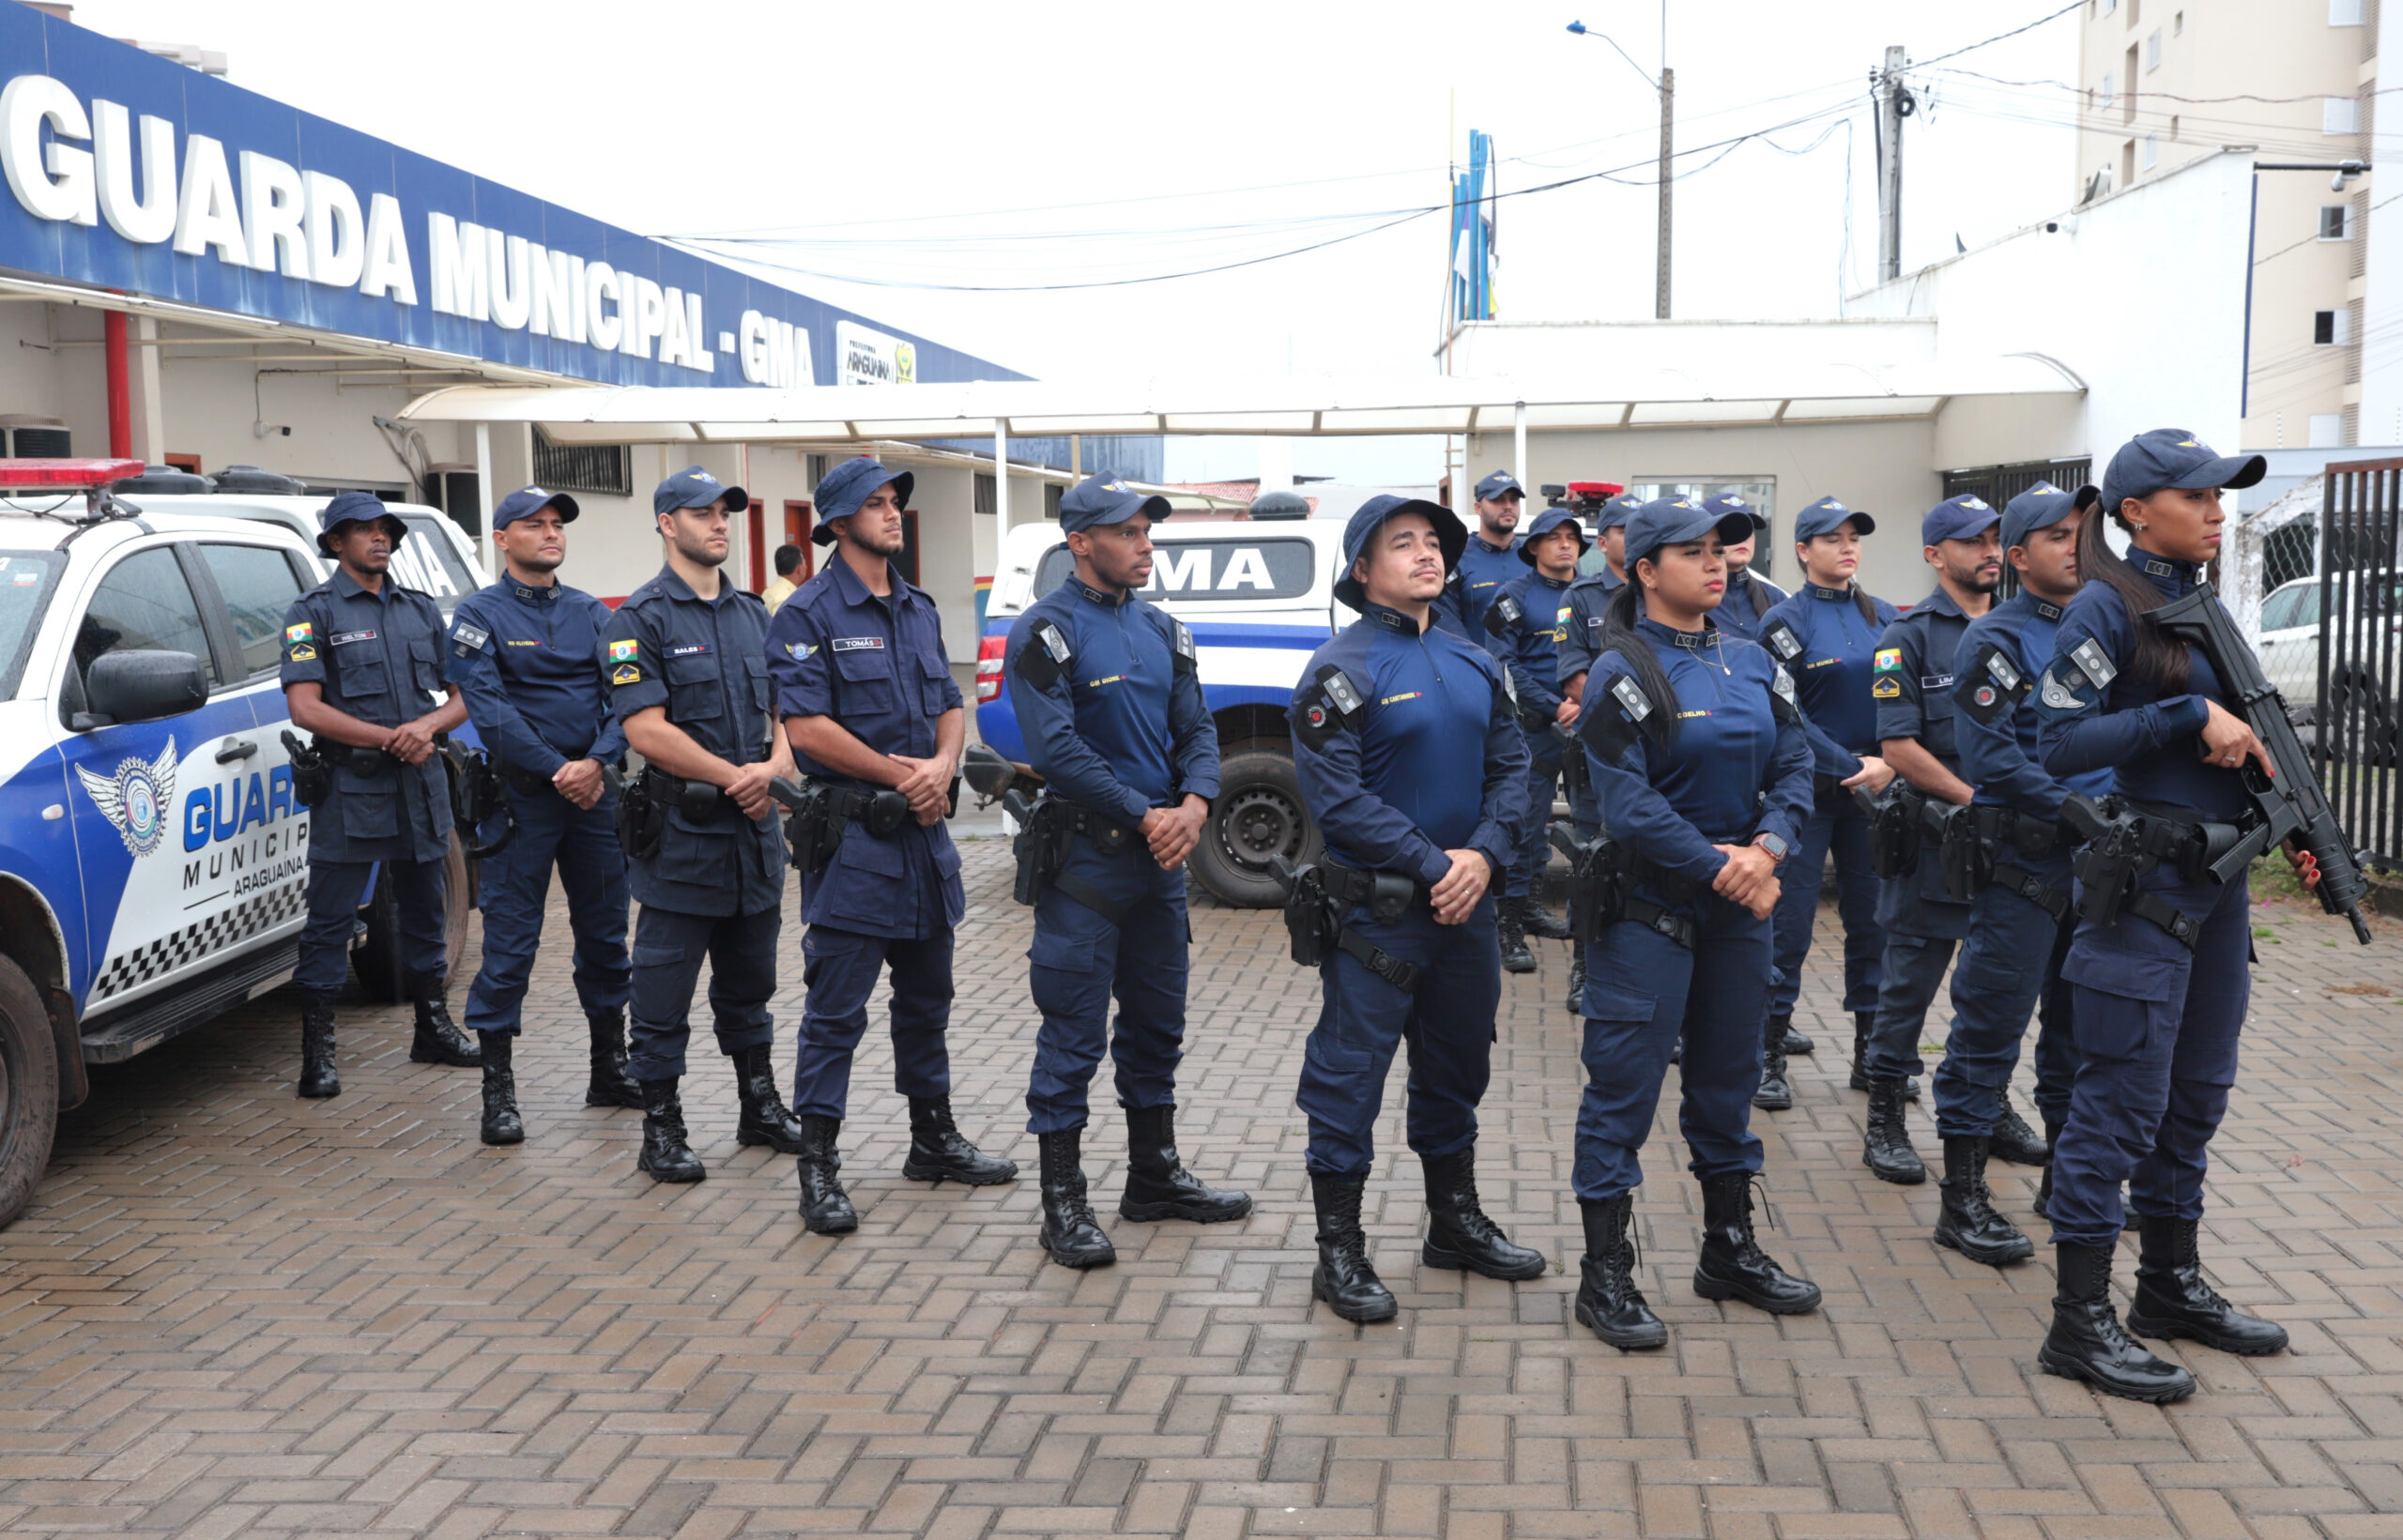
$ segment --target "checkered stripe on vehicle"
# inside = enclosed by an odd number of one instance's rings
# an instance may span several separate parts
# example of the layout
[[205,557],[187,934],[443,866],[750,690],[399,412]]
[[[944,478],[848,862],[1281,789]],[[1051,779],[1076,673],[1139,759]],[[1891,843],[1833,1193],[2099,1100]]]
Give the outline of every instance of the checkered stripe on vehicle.
[[302,914],[306,906],[305,875],[211,915],[195,923],[133,950],[108,959],[87,999],[87,1011],[139,985],[183,969]]

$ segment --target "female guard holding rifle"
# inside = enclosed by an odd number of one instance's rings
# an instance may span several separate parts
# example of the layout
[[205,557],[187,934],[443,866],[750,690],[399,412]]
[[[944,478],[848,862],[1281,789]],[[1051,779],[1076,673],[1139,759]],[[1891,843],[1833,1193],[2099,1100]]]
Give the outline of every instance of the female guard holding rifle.
[[[2114,1395],[2155,1403],[2181,1399],[2196,1387],[2187,1370],[2155,1356],[2130,1336],[2183,1337],[2247,1356],[2281,1351],[2288,1333],[2228,1305],[2202,1277],[2196,1243],[2208,1144],[2226,1109],[2249,990],[2247,883],[2214,881],[2196,860],[2212,826],[2239,825],[2253,807],[2241,767],[2275,773],[2258,737],[2227,704],[2221,679],[2203,648],[2176,640],[2142,618],[2192,592],[2221,544],[2221,488],[2253,486],[2265,473],[2261,456],[2222,457],[2184,431],[2162,429],[2141,435],[2112,457],[2096,503],[2084,511],[2077,561],[2087,584],[2063,615],[2052,661],[2036,688],[2042,753],[2056,776],[2112,767],[2120,806],[2106,810],[2141,818],[2130,874],[2109,922],[2081,921],[2060,972],[2074,988],[2073,1014],[2080,1061],[2047,1207],[2059,1270],[2052,1326],[2039,1357],[2043,1368]],[[2108,1299],[2111,1257],[2123,1222],[2119,1190],[2128,1181],[2142,1242],[2132,1306],[2124,1331]],[[2081,864],[2081,911],[2093,909],[2095,868]],[[2105,541],[2106,514],[2131,541],[2124,559]],[[2288,852],[2306,887],[2319,878],[2310,856]]]
[[1818,1288],[1780,1269],[1754,1243],[1750,1189],[1763,1149],[1748,1123],[1762,1060],[1761,1023],[1772,974],[1770,916],[1780,895],[1779,871],[1810,812],[1812,759],[1790,677],[1761,648],[1722,633],[1709,617],[1726,589],[1724,544],[1752,533],[1744,512],[1714,512],[1682,497],[1647,502],[1627,524],[1628,584],[1612,596],[1584,700],[1583,731],[1605,826],[1622,846],[1623,902],[1590,950],[1582,1007],[1587,1084],[1580,1111],[1573,1181],[1587,1238],[1576,1319],[1621,1349],[1661,1347],[1667,1334],[1632,1279],[1631,1197],[1673,1046],[1684,1033],[1682,1129],[1705,1198],[1705,1232],[1693,1288],[1707,1299],[1736,1298],[1775,1314],[1807,1313],[1820,1303]]

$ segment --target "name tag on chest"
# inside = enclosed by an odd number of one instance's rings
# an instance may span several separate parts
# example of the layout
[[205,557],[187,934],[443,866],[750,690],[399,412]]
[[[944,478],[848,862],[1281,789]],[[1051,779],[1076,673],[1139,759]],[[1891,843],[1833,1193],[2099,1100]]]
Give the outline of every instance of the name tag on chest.
[[378,633],[373,630],[360,630],[332,634],[329,638],[329,644],[338,647],[376,640]]
[[884,650],[886,647],[885,639],[880,636],[859,636],[855,637],[837,637],[833,639],[830,645],[832,649],[838,652],[859,650]]

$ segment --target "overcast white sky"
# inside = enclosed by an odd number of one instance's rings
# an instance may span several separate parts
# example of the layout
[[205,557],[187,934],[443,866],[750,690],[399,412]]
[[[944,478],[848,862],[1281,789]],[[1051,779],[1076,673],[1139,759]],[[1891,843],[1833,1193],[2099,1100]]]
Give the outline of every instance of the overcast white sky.
[[[1613,167],[1649,184],[1658,98],[1608,44],[1564,30],[1572,18],[1611,34],[1651,71],[1661,54],[1659,0],[1490,0],[1474,6],[1219,3],[1208,6],[737,3],[534,5],[510,0],[418,0],[404,8],[270,0],[84,0],[75,20],[114,35],[197,44],[230,53],[234,82],[647,235],[775,230],[809,240],[773,257],[823,273],[971,284],[1028,284],[1158,273],[1273,252],[1366,227],[1369,213],[1441,204],[1472,127],[1495,136],[1504,191]],[[1811,119],[1770,136],[1794,156],[1755,139],[1705,171],[1690,157],[1676,188],[1675,313],[1689,318],[1824,315],[1875,270],[1875,206],[1866,76],[1893,43],[1926,60],[2058,10],[2060,0],[1671,0],[1665,12],[1682,146]],[[1446,260],[1446,220],[1438,213],[1309,254],[1212,276],[1109,289],[971,294],[791,277],[794,287],[1040,376],[1407,372],[1433,369]],[[1933,75],[1934,101],[1906,128],[1906,268],[1998,235],[2074,201],[2070,113],[2063,92]],[[1655,191],[1595,181],[1502,203],[1497,288],[1502,319],[1637,317],[1652,313]],[[1441,455],[1419,440],[1301,442],[1293,469],[1356,480],[1433,480]],[[2071,15],[1953,62],[2010,81],[2074,80],[2077,22]],[[1250,440],[1172,444],[1172,479],[1251,474]]]

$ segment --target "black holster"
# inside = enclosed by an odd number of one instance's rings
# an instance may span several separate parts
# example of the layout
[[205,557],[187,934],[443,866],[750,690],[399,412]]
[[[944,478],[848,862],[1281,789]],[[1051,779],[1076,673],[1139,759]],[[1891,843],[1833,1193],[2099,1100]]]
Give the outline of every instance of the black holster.
[[1625,846],[1606,834],[1587,843],[1577,840],[1567,825],[1554,824],[1548,830],[1549,842],[1568,858],[1571,865],[1567,887],[1569,920],[1574,944],[1582,947],[1596,943],[1609,925],[1622,917],[1630,865]]
[[287,753],[295,800],[304,808],[313,810],[323,805],[332,790],[332,767],[318,740],[304,745],[288,727],[280,734]]
[[1048,796],[1031,800],[1015,788],[1003,796],[1003,807],[1019,826],[1012,844],[1017,864],[1013,893],[1016,902],[1034,907],[1064,863],[1069,831],[1064,805]]
[[789,811],[785,824],[793,865],[805,877],[815,875],[832,860],[851,823],[859,823],[873,837],[889,838],[910,821],[910,806],[906,796],[890,787],[868,791],[812,779],[804,784],[800,805]]
[[1340,922],[1326,893],[1318,865],[1293,868],[1279,857],[1274,859],[1274,870],[1285,892],[1283,914],[1288,932],[1292,960],[1297,965],[1310,968],[1320,966],[1336,944]]
[[624,782],[617,805],[615,824],[621,849],[628,859],[636,861],[649,860],[657,853],[670,804],[661,797],[656,773],[648,769]]
[[[480,858],[496,854],[513,839],[518,828],[499,767],[487,752],[448,740],[441,751],[451,770],[450,782],[454,825],[468,854]],[[482,841],[482,827],[497,816],[506,820],[500,835],[488,842]]]
[[1865,787],[1854,787],[1854,797],[1869,816],[1871,861],[1874,874],[1882,879],[1899,879],[1916,874],[1925,821],[1925,794],[1897,775],[1883,793],[1871,794]]

